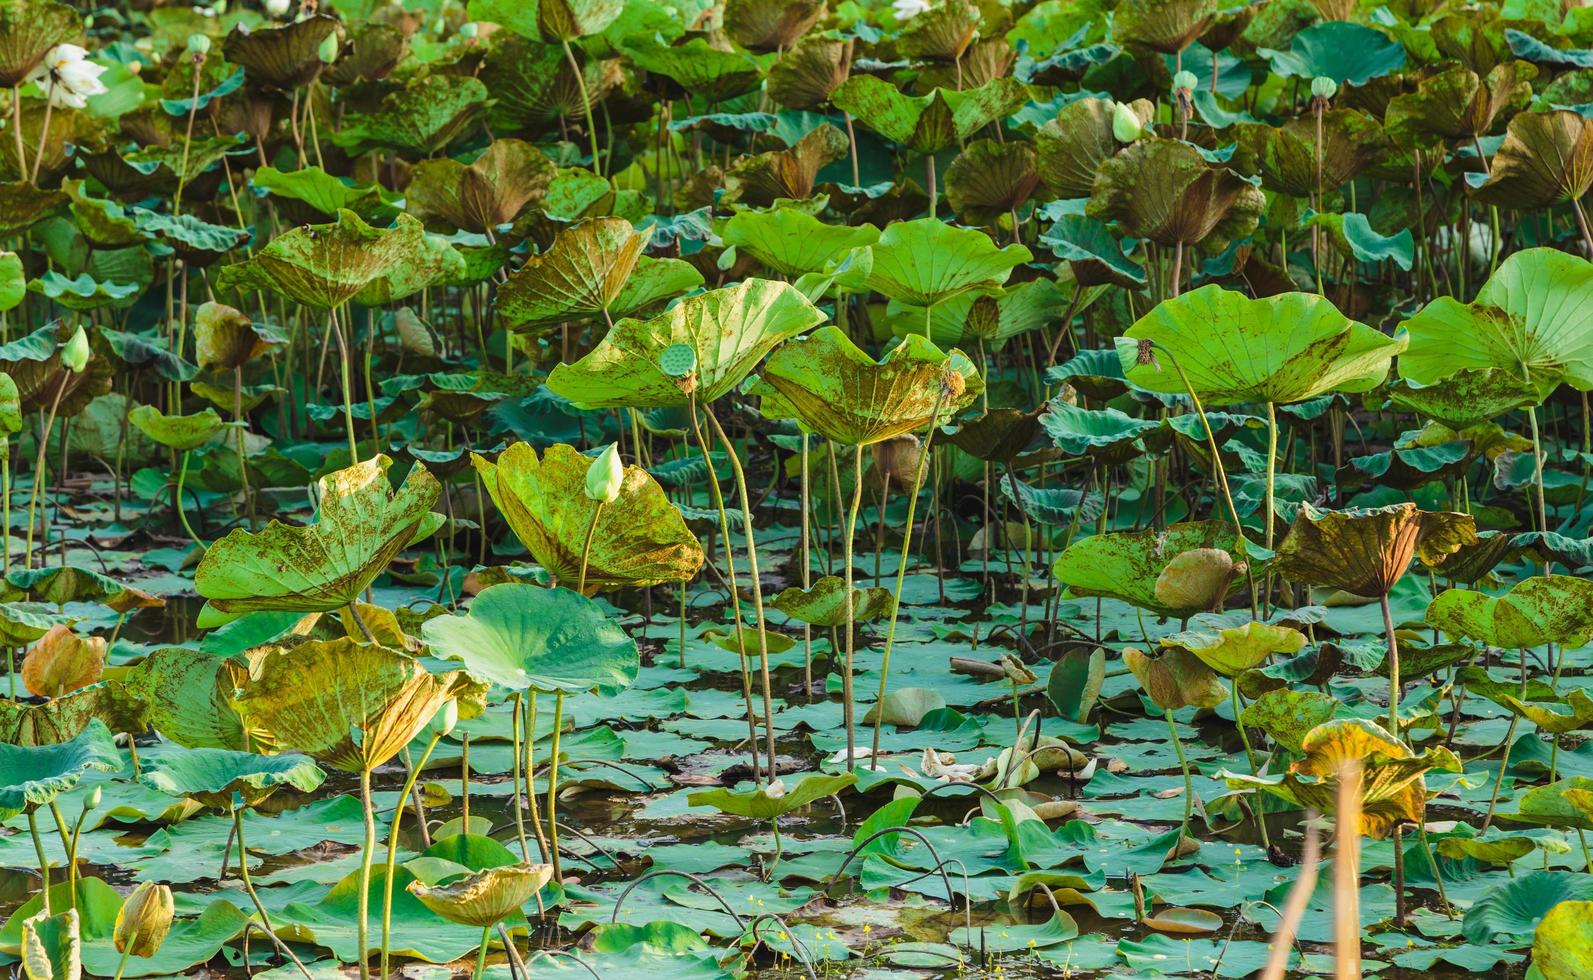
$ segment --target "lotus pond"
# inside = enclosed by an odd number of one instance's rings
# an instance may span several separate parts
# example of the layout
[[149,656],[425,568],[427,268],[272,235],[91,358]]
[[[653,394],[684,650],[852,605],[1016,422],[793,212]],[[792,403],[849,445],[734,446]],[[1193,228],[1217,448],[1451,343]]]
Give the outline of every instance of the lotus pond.
[[108,4],[0,0],[0,647],[0,968],[28,978],[745,977],[1593,977],[1593,419],[1593,240],[1582,202],[1593,182],[1593,8],[1559,0],[722,0],[355,0]]

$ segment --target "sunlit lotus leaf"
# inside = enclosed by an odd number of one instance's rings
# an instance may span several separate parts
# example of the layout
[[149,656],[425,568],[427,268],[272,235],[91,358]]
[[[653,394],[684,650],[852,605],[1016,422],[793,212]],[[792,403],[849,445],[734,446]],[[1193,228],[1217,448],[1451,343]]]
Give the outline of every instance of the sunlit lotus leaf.
[[763,787],[751,792],[738,792],[725,787],[688,794],[687,801],[690,806],[709,806],[727,814],[759,820],[774,820],[825,797],[835,795],[857,782],[857,774],[849,772],[838,774],[815,773],[804,776],[793,788],[785,789],[782,781],[779,792],[770,793],[771,787]]
[[1308,81],[1317,77],[1327,77],[1340,84],[1364,85],[1371,80],[1397,71],[1405,65],[1406,50],[1396,41],[1375,29],[1347,21],[1325,21],[1296,32],[1286,50],[1259,47],[1257,53],[1271,61],[1273,72],[1286,78],[1300,78]]
[[1492,160],[1488,179],[1472,193],[1481,203],[1525,210],[1546,207],[1582,198],[1593,184],[1593,126],[1579,113],[1568,110],[1552,110],[1547,112],[1522,112],[1513,117],[1508,125],[1505,138]]
[[128,413],[128,420],[134,427],[159,444],[183,452],[198,448],[216,437],[227,425],[212,407],[199,412],[187,415],[166,415],[151,405],[140,405]]
[[48,269],[38,278],[28,281],[28,292],[43,296],[69,310],[83,312],[116,305],[142,291],[142,287],[134,283],[101,282],[86,273],[70,278]]
[[[1377,164],[1393,150],[1381,122],[1353,109],[1330,109],[1321,114],[1320,121],[1309,115],[1294,118],[1277,127],[1255,124],[1238,126],[1239,166],[1246,172],[1258,172],[1265,188],[1303,199],[1314,195],[1318,187],[1318,153],[1320,157],[1321,190],[1332,192]],[[1316,136],[1320,124],[1320,148]]]
[[434,656],[461,661],[471,674],[513,691],[577,694],[599,689],[615,693],[633,683],[640,665],[637,643],[592,600],[567,589],[506,582],[486,588],[473,599],[467,615],[438,616],[425,622],[422,635]]
[[26,689],[35,696],[55,698],[98,682],[105,668],[106,640],[100,637],[80,637],[68,626],[60,625],[52,628],[31,647],[23,659],[21,673]]
[[1471,139],[1492,133],[1497,120],[1523,109],[1530,100],[1532,93],[1531,81],[1538,74],[1532,65],[1513,61],[1495,67],[1484,79],[1463,65],[1453,66],[1419,81],[1416,91],[1397,96],[1390,101],[1384,120],[1389,135],[1405,146],[1424,146],[1438,141]]
[[443,884],[428,885],[417,879],[406,886],[428,909],[450,921],[480,928],[489,927],[515,913],[551,879],[554,869],[551,864],[515,864],[476,871]]
[[422,156],[436,154],[475,124],[485,110],[488,93],[484,84],[472,75],[432,74],[411,82],[402,88],[389,92],[375,110],[353,117],[331,136],[334,143],[354,154],[383,149]]
[[1208,163],[1196,148],[1177,139],[1147,138],[1133,144],[1101,163],[1086,210],[1089,217],[1117,222],[1126,234],[1168,245],[1203,243],[1208,250],[1220,251],[1230,240],[1253,232],[1265,204],[1265,195],[1242,176],[1226,167]]
[[1572,980],[1593,975],[1593,901],[1568,900],[1559,902],[1547,911],[1534,930],[1532,948],[1533,969],[1545,980]]
[[982,138],[969,143],[947,169],[944,176],[947,201],[970,224],[990,224],[1027,201],[1038,185],[1035,150],[1030,143],[1014,140],[1003,143]]
[[[1388,372],[1390,360],[1404,349],[1404,342],[1344,316],[1330,301],[1313,294],[1292,292],[1259,299],[1212,284],[1160,304],[1134,324],[1116,343],[1127,380],[1150,390],[1172,394],[1185,393],[1183,376],[1206,405],[1223,405],[1257,401],[1285,403],[1303,401],[1331,391],[1364,392],[1381,385]],[[1148,356],[1140,355],[1145,343],[1153,344]]]
[[[993,349],[1000,349],[1010,338],[1049,326],[1065,314],[1070,302],[1070,295],[1049,278],[1041,278],[1003,287],[984,287],[968,290],[938,302],[926,312],[923,308],[892,301],[887,309],[891,330],[898,337],[924,334],[927,319],[929,338],[939,345],[972,345],[982,341]],[[1079,308],[1088,304],[1088,296]]]
[[1307,691],[1279,688],[1262,694],[1242,711],[1242,721],[1248,727],[1259,728],[1280,745],[1297,755],[1304,754],[1303,742],[1306,736],[1318,726],[1332,719],[1344,705],[1338,699],[1318,691]]
[[0,461],[9,457],[9,437],[22,429],[23,422],[21,400],[15,383],[9,374],[0,373]]
[[1411,341],[1397,363],[1402,378],[1420,385],[1435,385],[1462,371],[1496,370],[1500,391],[1489,393],[1502,401],[1514,396],[1523,383],[1534,385],[1542,399],[1562,382],[1581,390],[1593,390],[1593,307],[1583,301],[1593,283],[1593,262],[1549,248],[1534,248],[1512,253],[1486,281],[1473,304],[1464,304],[1448,296],[1436,298],[1402,325]]
[[1467,692],[1490,700],[1516,715],[1529,721],[1542,731],[1557,735],[1585,728],[1593,719],[1593,698],[1585,691],[1574,688],[1561,694],[1550,682],[1534,678],[1522,683],[1513,680],[1503,682],[1493,679],[1485,669],[1477,666],[1462,666],[1456,675],[1457,682],[1464,685]]
[[1121,43],[1144,46],[1170,55],[1182,51],[1206,30],[1219,7],[1217,0],[1124,0],[1115,10],[1113,21],[1113,37]]
[[304,85],[316,77],[323,65],[318,52],[325,39],[341,29],[336,18],[324,15],[314,15],[278,26],[270,25],[251,29],[243,25],[235,26],[222,43],[222,52],[228,62],[243,67],[250,83],[287,92]]
[[[848,622],[845,580],[838,576],[830,575],[817,579],[807,591],[796,585],[786,588],[771,600],[770,605],[795,620],[815,626],[832,628],[843,626]],[[853,621],[860,623],[889,616],[894,606],[894,597],[888,588],[853,588]]]
[[[479,456],[472,457],[485,487],[515,534],[542,566],[566,587],[574,588],[579,579],[582,553],[597,505],[585,492],[585,477],[592,461],[568,445],[551,445],[540,459],[532,445],[517,442],[505,449],[494,464]],[[658,483],[642,467],[627,467],[618,499],[603,506],[591,542],[586,577],[588,592],[688,580],[699,570],[705,558],[702,549]]]
[[404,261],[390,264],[354,295],[353,302],[362,306],[381,307],[415,296],[433,287],[463,284],[470,274],[462,252],[441,236],[427,233],[422,235],[417,246],[407,255]]
[[767,73],[766,90],[775,103],[787,109],[800,110],[815,108],[828,100],[832,92],[848,79],[850,70],[852,41],[811,33],[797,42]]
[[1479,861],[1500,866],[1510,865],[1534,851],[1537,846],[1532,837],[1515,836],[1483,840],[1474,838],[1452,837],[1439,842],[1436,849],[1440,855],[1454,859],[1470,858]]
[[422,262],[428,247],[421,221],[401,214],[391,229],[376,229],[348,210],[340,210],[334,224],[301,226],[278,235],[245,262],[222,268],[217,277],[218,288],[243,290],[268,289],[292,301],[321,310],[339,308],[367,287],[385,277],[401,275],[407,267]]
[[172,796],[186,796],[214,809],[230,809],[234,804],[234,794],[241,794],[243,806],[254,807],[281,787],[290,787],[304,793],[314,792],[323,782],[326,774],[309,756],[295,754],[267,755],[216,748],[191,748],[181,751],[165,752],[147,763],[139,777],[139,782]]
[[20,954],[25,975],[31,980],[78,980],[82,975],[82,940],[79,927],[79,911],[75,908],[69,908],[58,914],[53,915],[43,909],[23,922]]
[[[1421,384],[1404,378],[1387,389],[1391,400],[1402,408],[1436,420],[1456,429],[1463,429],[1495,419],[1508,412],[1536,404],[1541,397],[1538,389],[1512,369],[1501,368],[1461,369],[1433,384]],[[1420,342],[1423,349],[1432,343],[1425,336]],[[1432,360],[1421,358],[1422,350],[1418,349],[1418,360]]]
[[1183,608],[1167,608],[1156,595],[1157,580],[1176,557],[1193,549],[1218,548],[1236,556],[1240,547],[1231,524],[1217,520],[1171,524],[1166,531],[1116,532],[1082,538],[1071,543],[1056,560],[1053,571],[1059,581],[1074,595],[1112,597],[1161,615],[1184,617],[1210,609],[1209,603]]
[[0,6],[0,86],[10,87],[23,83],[50,51],[60,43],[80,41],[84,29],[82,14],[71,5],[53,0],[5,0]]
[[873,245],[879,238],[879,229],[867,224],[855,227],[826,223],[798,209],[786,207],[763,211],[745,210],[734,214],[720,235],[724,242],[753,257],[772,270],[790,278],[821,271],[852,249]]
[[1188,651],[1177,647],[1163,648],[1154,655],[1147,655],[1133,646],[1123,650],[1123,659],[1147,696],[1158,706],[1168,711],[1189,707],[1209,708],[1229,699],[1229,692],[1212,669]]
[[956,294],[978,287],[1000,285],[1006,281],[1014,268],[1032,259],[1032,253],[1022,245],[997,246],[984,232],[969,228],[959,228],[932,217],[890,224],[871,248],[872,264],[866,286],[896,300],[919,307],[930,306]]
[[702,277],[690,264],[678,259],[654,259],[641,255],[647,239],[624,219],[607,217],[587,220],[559,232],[549,250],[529,258],[523,266],[511,274],[497,293],[496,309],[512,329],[532,329],[607,313],[611,317],[632,314],[702,284]]
[[[735,285],[687,297],[663,314],[646,321],[627,319],[619,321],[596,347],[574,364],[558,364],[546,381],[550,390],[584,409],[615,407],[648,408],[689,405],[693,381],[697,401],[706,404],[735,389],[769,351],[780,343],[821,323],[825,316],[794,287],[786,283],[749,278]],[[696,369],[684,379],[669,375],[658,363],[666,349],[678,345],[693,349]]]
[[1175,647],[1189,652],[1223,676],[1233,678],[1265,661],[1274,654],[1291,655],[1298,652],[1306,643],[1306,635],[1291,627],[1252,621],[1237,627],[1218,626],[1214,628],[1199,627],[1162,637],[1159,641],[1163,647]]
[[1231,554],[1220,548],[1195,548],[1174,556],[1161,571],[1155,583],[1154,593],[1158,602],[1166,608],[1181,609],[1201,608],[1212,609],[1225,597],[1235,576],[1243,572],[1243,567],[1236,565]]
[[1480,74],[1484,74],[1500,63],[1513,57],[1510,47],[1504,36],[1504,24],[1493,9],[1474,8],[1447,14],[1433,21],[1429,29],[1434,46],[1443,57],[1457,61]]
[[1027,87],[1010,78],[997,78],[979,87],[960,91],[938,88],[923,96],[908,96],[889,82],[872,75],[859,75],[850,78],[831,94],[831,102],[838,108],[850,113],[862,124],[887,139],[918,153],[935,153],[971,136],[980,129],[1015,112],[1030,98]]
[[362,185],[332,175],[315,166],[293,171],[283,171],[267,166],[256,169],[249,180],[253,187],[279,199],[279,207],[285,201],[300,202],[328,217],[336,217],[340,210],[349,210],[368,221],[391,215],[392,209],[381,187],[374,185]]
[[[154,651],[127,673],[125,682],[128,691],[148,705],[150,725],[168,741],[190,748],[240,749],[244,746],[243,729],[232,699],[243,666],[226,658],[200,650],[178,647],[164,647]],[[256,749],[270,748],[256,741],[252,747]]]
[[774,206],[784,199],[805,200],[811,197],[818,173],[824,166],[845,156],[849,145],[845,134],[830,124],[821,124],[804,135],[788,148],[747,156],[736,162],[725,175],[725,194],[721,201],[760,207]]
[[856,345],[842,328],[827,325],[810,335],[788,341],[770,356],[759,379],[748,390],[753,394],[775,394],[806,428],[844,445],[869,445],[944,424],[978,398],[984,383],[973,363],[957,349],[946,353],[921,336],[909,336],[876,361]]
[[759,78],[758,63],[745,53],[728,51],[712,46],[706,38],[698,36],[674,45],[665,44],[655,36],[637,35],[625,39],[622,49],[636,68],[667,78],[684,91],[713,103],[747,92],[757,85]]
[[70,740],[48,745],[28,746],[0,743],[0,818],[8,819],[28,809],[49,803],[62,793],[70,790],[89,772],[115,772],[121,770],[121,758],[110,731],[102,721],[90,721],[81,734]]
[[427,160],[415,165],[406,192],[406,209],[427,222],[477,233],[488,232],[515,219],[527,205],[545,193],[556,171],[552,162],[537,148],[517,139],[496,140],[469,166],[449,158]]
[[195,590],[209,602],[200,622],[210,626],[255,610],[329,611],[354,602],[401,548],[433,533],[442,520],[430,510],[440,491],[437,481],[422,465],[413,466],[400,489],[393,491],[386,474],[392,460],[380,455],[323,477],[318,481],[320,504],[315,524],[296,528],[274,520],[258,533],[236,528],[208,548],[195,574]]
[[1593,581],[1569,575],[1535,576],[1517,583],[1506,595],[1493,596],[1469,590],[1451,589],[1439,594],[1428,607],[1425,621],[1452,636],[1467,638],[1496,647],[1509,648],[1539,647],[1550,642],[1576,648],[1585,644],[1593,631]]
[[[1092,192],[1095,176],[1102,162],[1114,155],[1120,147],[1113,134],[1112,125],[1115,104],[1107,99],[1084,97],[1064,105],[1035,135],[1038,173],[1047,190],[1057,197],[1072,198],[1088,197]],[[1154,107],[1149,101],[1141,99],[1127,104],[1143,126],[1154,115]]]
[[1411,502],[1376,508],[1324,511],[1303,504],[1277,554],[1278,569],[1285,578],[1316,586],[1335,588],[1364,597],[1384,597],[1404,574],[1415,556],[1428,565],[1439,565],[1445,556],[1476,540],[1475,520],[1468,514],[1423,511]]
[[812,27],[825,12],[825,0],[798,0],[792,3],[781,0],[727,0],[722,14],[724,30],[737,44],[754,51],[783,51],[789,48]]
[[953,61],[962,57],[977,35],[982,13],[978,6],[969,0],[945,0],[934,4],[904,22],[896,39],[896,50],[905,58]]
[[1503,817],[1516,822],[1563,828],[1593,829],[1593,777],[1571,776],[1546,785],[1529,789],[1520,796],[1515,813],[1500,813]]
[[461,671],[434,676],[418,661],[399,651],[342,638],[329,641],[312,641],[290,648],[269,650],[254,659],[234,701],[246,732],[257,733],[280,752],[300,752],[320,762],[352,773],[373,769],[389,761],[424,727],[443,704],[460,696],[469,683]]
[[208,370],[230,371],[286,342],[286,337],[269,328],[257,326],[250,317],[234,307],[209,301],[198,307],[194,315],[194,332],[198,365]]

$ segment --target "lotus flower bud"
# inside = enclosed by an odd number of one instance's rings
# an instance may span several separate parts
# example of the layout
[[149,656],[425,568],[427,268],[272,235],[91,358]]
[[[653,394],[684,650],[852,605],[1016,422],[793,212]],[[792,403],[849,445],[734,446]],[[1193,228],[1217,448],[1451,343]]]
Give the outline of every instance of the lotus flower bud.
[[339,53],[340,43],[335,31],[328,34],[319,47],[317,53],[320,61],[324,64],[330,64],[336,61]]
[[1323,100],[1331,100],[1336,94],[1339,86],[1333,79],[1323,76],[1316,76],[1311,83],[1311,93],[1314,99]]
[[187,51],[197,58],[203,58],[211,49],[211,40],[208,35],[197,33],[189,35],[187,42]]
[[85,812],[97,809],[101,804],[103,797],[103,787],[97,784],[93,786],[83,800],[83,809]]
[[588,498],[605,504],[612,503],[618,498],[623,484],[624,476],[623,465],[618,452],[617,443],[611,443],[598,458],[591,463],[586,474],[585,491]]
[[127,897],[116,917],[113,934],[114,945],[118,952],[128,952],[139,957],[151,957],[159,950],[166,938],[174,917],[174,901],[170,886],[144,881]]
[[451,699],[444,703],[442,707],[438,709],[431,722],[432,733],[439,738],[445,737],[451,733],[457,724],[459,716],[459,712],[457,700]]
[[766,797],[777,799],[783,797],[786,791],[786,787],[781,779],[776,778],[769,783],[763,790]]
[[479,33],[479,27],[477,23],[473,22],[468,22],[460,26],[458,32],[459,36],[467,40],[472,40],[478,37]]
[[60,354],[61,365],[74,374],[80,373],[85,369],[90,356],[90,350],[88,338],[81,324],[63,347]]
[[1131,143],[1140,138],[1143,133],[1143,128],[1140,118],[1130,106],[1124,103],[1116,103],[1113,111],[1112,128],[1114,138],[1120,143]]
[[1173,76],[1172,87],[1174,94],[1187,98],[1193,91],[1198,84],[1198,78],[1194,73],[1187,70],[1181,70]]
[[288,12],[291,6],[291,0],[264,0],[264,8],[267,14],[273,18],[280,19],[284,17]]

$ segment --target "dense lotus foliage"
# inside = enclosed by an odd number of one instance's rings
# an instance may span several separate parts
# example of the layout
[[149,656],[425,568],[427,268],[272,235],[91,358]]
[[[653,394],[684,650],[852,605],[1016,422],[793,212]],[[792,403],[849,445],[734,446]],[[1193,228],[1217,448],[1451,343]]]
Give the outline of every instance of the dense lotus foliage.
[[1593,228],[1593,7],[1565,0],[223,0],[215,3],[0,1],[0,968],[28,978],[749,977],[1593,978]]

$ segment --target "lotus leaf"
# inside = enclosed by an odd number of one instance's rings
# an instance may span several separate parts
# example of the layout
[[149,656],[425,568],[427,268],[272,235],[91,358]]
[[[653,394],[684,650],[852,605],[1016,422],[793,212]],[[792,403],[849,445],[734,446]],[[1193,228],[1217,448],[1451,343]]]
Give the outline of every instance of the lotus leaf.
[[827,224],[798,209],[785,207],[766,211],[741,211],[734,215],[726,225],[722,235],[725,242],[750,255],[775,272],[791,277],[824,270],[850,250],[873,245],[879,238],[879,230],[870,225],[847,227]]
[[1537,208],[1581,199],[1593,184],[1593,129],[1580,114],[1566,109],[1547,112],[1522,112],[1511,118],[1504,140],[1493,159],[1487,180],[1475,189],[1474,196],[1483,203],[1519,209]]
[[1476,543],[1475,523],[1471,515],[1423,511],[1410,502],[1377,508],[1322,511],[1307,504],[1302,507],[1278,551],[1277,568],[1287,578],[1313,585],[1334,588],[1365,597],[1386,596],[1407,570],[1413,557],[1434,566],[1464,545]]
[[969,137],[991,123],[1009,116],[1029,98],[1027,88],[1009,77],[995,78],[981,86],[961,91],[937,88],[927,95],[917,97],[906,95],[889,82],[871,75],[859,75],[850,78],[831,93],[831,104],[855,116],[858,121],[880,135],[917,153],[935,153]]
[[1225,677],[1233,678],[1265,661],[1274,654],[1295,654],[1306,645],[1306,636],[1294,628],[1251,621],[1237,627],[1197,628],[1162,637],[1160,641],[1163,647],[1178,648],[1194,655],[1209,667]]
[[1216,548],[1236,556],[1240,544],[1230,523],[1211,521],[1172,524],[1166,531],[1116,532],[1083,538],[1070,544],[1055,561],[1054,574],[1072,594],[1118,599],[1158,614],[1185,617],[1210,609],[1210,602],[1181,608],[1164,606],[1156,593],[1156,584],[1171,562],[1192,549]]
[[[1107,99],[1084,97],[1064,105],[1054,118],[1039,129],[1035,136],[1038,172],[1042,182],[1051,193],[1064,198],[1090,197],[1100,165],[1117,152],[1119,145],[1113,136],[1112,123],[1115,105]],[[1142,125],[1150,123],[1154,107],[1147,100],[1137,100],[1128,106]]]
[[0,743],[0,818],[8,819],[28,809],[48,804],[61,794],[73,788],[89,772],[118,772],[123,764],[107,725],[95,718],[74,738],[54,744],[31,746]]
[[1332,109],[1321,114],[1320,121],[1309,117],[1296,117],[1277,127],[1252,124],[1238,128],[1239,145],[1245,168],[1257,172],[1268,189],[1300,198],[1312,197],[1319,190],[1334,191],[1382,161],[1392,148],[1382,123],[1364,114],[1350,109]]
[[1131,647],[1123,651],[1124,661],[1148,697],[1161,709],[1168,712],[1187,707],[1210,708],[1228,699],[1229,693],[1215,672],[1201,660],[1181,647],[1165,647],[1153,656]]
[[1566,900],[1557,904],[1547,911],[1534,929],[1532,949],[1534,967],[1545,980],[1569,980],[1593,974],[1593,901]]
[[476,233],[491,232],[499,226],[514,221],[527,206],[545,193],[555,172],[555,166],[535,147],[517,139],[496,140],[469,166],[448,158],[427,160],[416,166],[406,193],[407,210],[426,221]]
[[[407,215],[400,215],[391,230],[371,227],[351,211],[340,209],[334,224],[301,226],[277,236],[245,262],[223,268],[217,278],[219,288],[245,290],[266,289],[320,311],[339,308],[371,285],[385,279],[404,280],[424,263],[428,246],[421,222]],[[410,291],[417,291],[427,285],[423,281]]]
[[1309,79],[1325,77],[1341,84],[1347,83],[1359,86],[1402,68],[1406,60],[1405,50],[1398,42],[1372,28],[1346,21],[1324,21],[1294,34],[1287,51],[1260,47],[1257,52],[1270,61],[1274,72],[1282,76]]
[[[848,621],[846,582],[839,576],[830,575],[819,578],[806,591],[799,586],[788,587],[775,596],[770,605],[793,619],[813,626],[834,628],[845,626]],[[889,589],[875,588],[854,588],[852,592],[852,610],[854,621],[860,623],[891,616],[896,600]]]
[[183,452],[196,449],[215,438],[228,425],[211,407],[190,415],[165,415],[152,405],[140,405],[128,414],[129,422],[148,437],[161,445]]
[[428,885],[418,880],[410,882],[407,887],[427,908],[451,921],[480,928],[490,927],[515,913],[552,878],[554,867],[548,864],[517,864],[480,870],[440,885]]
[[1140,140],[1100,164],[1086,211],[1088,217],[1117,222],[1124,233],[1164,244],[1202,245],[1209,251],[1222,251],[1231,240],[1251,234],[1266,203],[1262,192],[1239,174],[1227,168],[1208,163],[1196,148],[1176,139],[1152,138]]
[[17,86],[27,79],[41,63],[49,52],[59,44],[75,40],[82,35],[84,28],[82,14],[71,5],[53,0],[6,0],[0,7],[0,86]]
[[99,637],[80,637],[67,625],[56,625],[44,634],[29,650],[23,661],[21,673],[26,689],[35,696],[55,698],[99,682],[105,666],[106,641]]
[[833,796],[858,782],[857,773],[828,774],[815,773],[804,776],[793,788],[786,791],[782,783],[776,793],[772,787],[763,787],[751,792],[737,792],[723,787],[689,794],[687,800],[690,806],[710,806],[726,814],[761,820],[775,820],[826,796]]
[[870,249],[872,264],[865,285],[891,298],[919,307],[930,307],[955,295],[973,289],[999,285],[1006,282],[1015,268],[1033,258],[1028,249],[1020,245],[998,246],[985,234],[975,229],[958,228],[935,219],[928,218],[890,224]]
[[258,85],[288,91],[306,84],[320,72],[323,62],[317,53],[327,37],[339,31],[339,22],[331,16],[315,15],[280,26],[268,26],[254,30],[241,26],[235,27],[225,39],[221,50],[228,62],[243,67],[249,80]]
[[1525,579],[1503,596],[1489,596],[1480,592],[1452,589],[1439,594],[1427,608],[1426,622],[1452,636],[1462,637],[1501,648],[1527,648],[1552,643],[1573,647],[1582,646],[1593,633],[1593,582],[1567,575],[1549,575]]
[[254,807],[281,787],[290,787],[304,793],[314,792],[325,780],[325,773],[307,756],[294,754],[266,755],[216,748],[192,748],[179,752],[166,753],[151,762],[139,777],[139,782],[169,795],[189,797],[216,810],[234,807],[234,794],[241,796],[243,806]]

